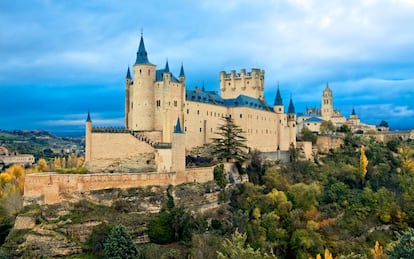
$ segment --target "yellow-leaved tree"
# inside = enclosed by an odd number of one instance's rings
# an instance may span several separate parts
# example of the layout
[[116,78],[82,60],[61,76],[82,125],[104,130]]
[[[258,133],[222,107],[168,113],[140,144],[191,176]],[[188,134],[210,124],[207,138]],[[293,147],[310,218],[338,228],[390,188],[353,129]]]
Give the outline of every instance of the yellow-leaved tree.
[[402,161],[402,165],[405,173],[406,172],[413,173],[414,175],[414,149],[410,147],[410,146],[406,144],[403,144],[398,147],[398,152],[401,157]]
[[22,166],[15,164],[8,168],[0,174],[0,201],[5,213],[9,216],[13,215],[19,211],[22,206],[23,202],[23,195],[25,174],[25,170]]
[[364,179],[367,173],[368,160],[365,153],[365,147],[362,145],[360,149],[360,171],[362,175],[363,180]]
[[[333,259],[333,257],[329,250],[326,248],[324,252],[324,259]],[[317,254],[316,259],[322,259],[321,255],[319,254]]]
[[387,257],[385,253],[384,252],[383,248],[379,243],[377,240],[373,249],[371,249],[371,253],[373,257],[373,259],[386,259]]
[[41,172],[45,172],[49,171],[49,167],[47,161],[43,158],[42,158],[38,160],[37,165],[37,170]]

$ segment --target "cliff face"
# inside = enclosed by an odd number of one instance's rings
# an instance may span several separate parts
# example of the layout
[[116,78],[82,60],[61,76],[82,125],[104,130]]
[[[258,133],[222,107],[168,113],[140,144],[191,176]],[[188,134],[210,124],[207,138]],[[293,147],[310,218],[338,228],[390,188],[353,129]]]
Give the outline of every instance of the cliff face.
[[[69,197],[58,204],[41,206],[33,204],[25,207],[16,219],[14,227],[10,233],[0,251],[16,258],[21,257],[59,257],[80,254],[82,250],[82,246],[92,232],[93,227],[105,223],[125,225],[137,244],[149,242],[146,232],[146,227],[151,218],[158,213],[166,201],[167,187],[147,187],[145,188],[117,189],[100,190],[75,194],[80,197]],[[188,183],[171,188],[176,206],[184,208],[190,212],[196,214],[211,211],[218,207],[218,191],[213,183],[200,184],[196,183]]]

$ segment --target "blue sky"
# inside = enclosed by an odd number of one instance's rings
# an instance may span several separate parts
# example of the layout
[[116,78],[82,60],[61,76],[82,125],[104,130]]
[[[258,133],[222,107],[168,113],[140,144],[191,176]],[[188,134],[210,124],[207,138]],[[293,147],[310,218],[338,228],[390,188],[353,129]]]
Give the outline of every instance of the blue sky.
[[161,1],[72,0],[68,1],[38,0],[16,1],[6,0],[0,2],[0,129],[45,129],[57,132],[81,131],[89,108],[95,125],[123,126],[124,96],[124,80],[127,67],[134,63],[142,28],[150,62],[162,68],[168,58],[172,73],[178,74],[182,61],[185,69],[188,88],[205,84],[206,90],[219,90],[219,72],[255,67],[265,69],[265,95],[268,103],[273,103],[278,81],[285,105],[292,94],[297,112],[303,112],[306,106],[319,106],[322,91],[328,81],[334,95],[334,106],[348,117],[353,107],[362,120],[376,125],[382,120],[388,121],[393,129],[414,128],[414,34],[411,28],[414,23],[414,0],[352,0],[348,1],[296,0],[263,0],[193,1],[189,0]]

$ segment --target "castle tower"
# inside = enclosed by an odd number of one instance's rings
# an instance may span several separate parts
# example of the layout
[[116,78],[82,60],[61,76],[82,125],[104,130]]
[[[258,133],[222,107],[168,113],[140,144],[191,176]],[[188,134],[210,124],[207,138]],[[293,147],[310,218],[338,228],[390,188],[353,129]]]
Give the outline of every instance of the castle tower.
[[90,162],[91,160],[91,144],[92,124],[91,115],[90,117],[90,112],[88,111],[85,128],[85,162]]
[[333,99],[332,90],[330,89],[328,84],[327,84],[323,92],[322,96],[321,115],[324,120],[329,121],[333,115]]
[[136,131],[149,131],[154,130],[154,114],[155,110],[154,91],[154,84],[156,77],[156,66],[149,62],[145,48],[142,33],[137,53],[136,61],[133,67],[134,71],[134,77],[133,84],[130,88],[129,93],[129,104],[128,129]]
[[177,122],[174,128],[172,144],[172,171],[177,172],[185,172],[185,135],[181,127],[180,119],[178,116],[177,121]]
[[251,71],[246,73],[246,69],[242,69],[238,75],[234,69],[229,74],[223,71],[220,72],[220,86],[221,94],[223,99],[229,99],[236,98],[240,95],[244,95],[259,99],[264,101],[264,70],[253,68]]
[[129,129],[129,124],[130,106],[130,88],[132,85],[132,80],[129,65],[128,67],[125,82],[125,92],[126,90],[125,99],[125,128]]
[[292,98],[291,96],[289,105],[288,107],[287,120],[289,132],[289,143],[293,143],[295,146],[296,142],[296,116],[295,109],[293,103]]

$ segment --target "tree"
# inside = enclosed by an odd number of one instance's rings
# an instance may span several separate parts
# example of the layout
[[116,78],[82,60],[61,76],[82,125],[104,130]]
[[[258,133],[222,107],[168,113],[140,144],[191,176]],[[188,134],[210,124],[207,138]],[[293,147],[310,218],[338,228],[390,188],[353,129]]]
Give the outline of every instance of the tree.
[[362,175],[363,180],[364,179],[367,173],[368,160],[365,154],[365,147],[362,145],[360,149],[360,171]]
[[266,254],[261,253],[259,250],[255,250],[246,243],[247,237],[245,233],[239,233],[237,229],[232,235],[230,239],[227,238],[223,241],[221,249],[217,253],[219,259],[245,259],[250,258],[254,259],[267,258],[276,258],[270,256]]
[[385,253],[384,252],[383,248],[379,243],[377,240],[373,249],[371,249],[371,253],[373,257],[373,259],[386,259],[387,257]]
[[42,159],[39,159],[37,163],[38,169],[41,172],[47,172],[49,169],[47,162],[44,158],[40,158]]
[[331,133],[336,131],[336,128],[332,122],[332,121],[328,120],[330,121],[323,121],[320,126],[320,132],[323,133]]
[[304,126],[301,131],[302,137],[303,137],[303,141],[309,141],[313,143],[311,144],[316,144],[317,140],[317,136],[310,130],[305,126]]
[[214,180],[219,187],[224,188],[227,184],[228,182],[226,178],[225,179],[224,170],[224,165],[222,164],[219,165],[214,167],[214,171],[213,172],[214,176]]
[[119,259],[128,258],[139,258],[139,252],[126,228],[122,225],[117,225],[112,228],[104,244],[104,252],[106,258],[115,258]]
[[212,153],[221,161],[225,161],[228,162],[233,159],[237,162],[244,162],[247,158],[247,147],[245,143],[246,139],[243,135],[243,130],[239,126],[235,125],[231,117],[224,117],[224,124],[218,127],[218,131],[214,134],[221,136],[217,138],[212,138],[213,142],[212,143],[213,149]]
[[387,254],[389,259],[411,258],[414,258],[414,229],[410,228],[405,232],[403,234],[399,235],[399,238],[396,244],[389,250],[385,253]]

